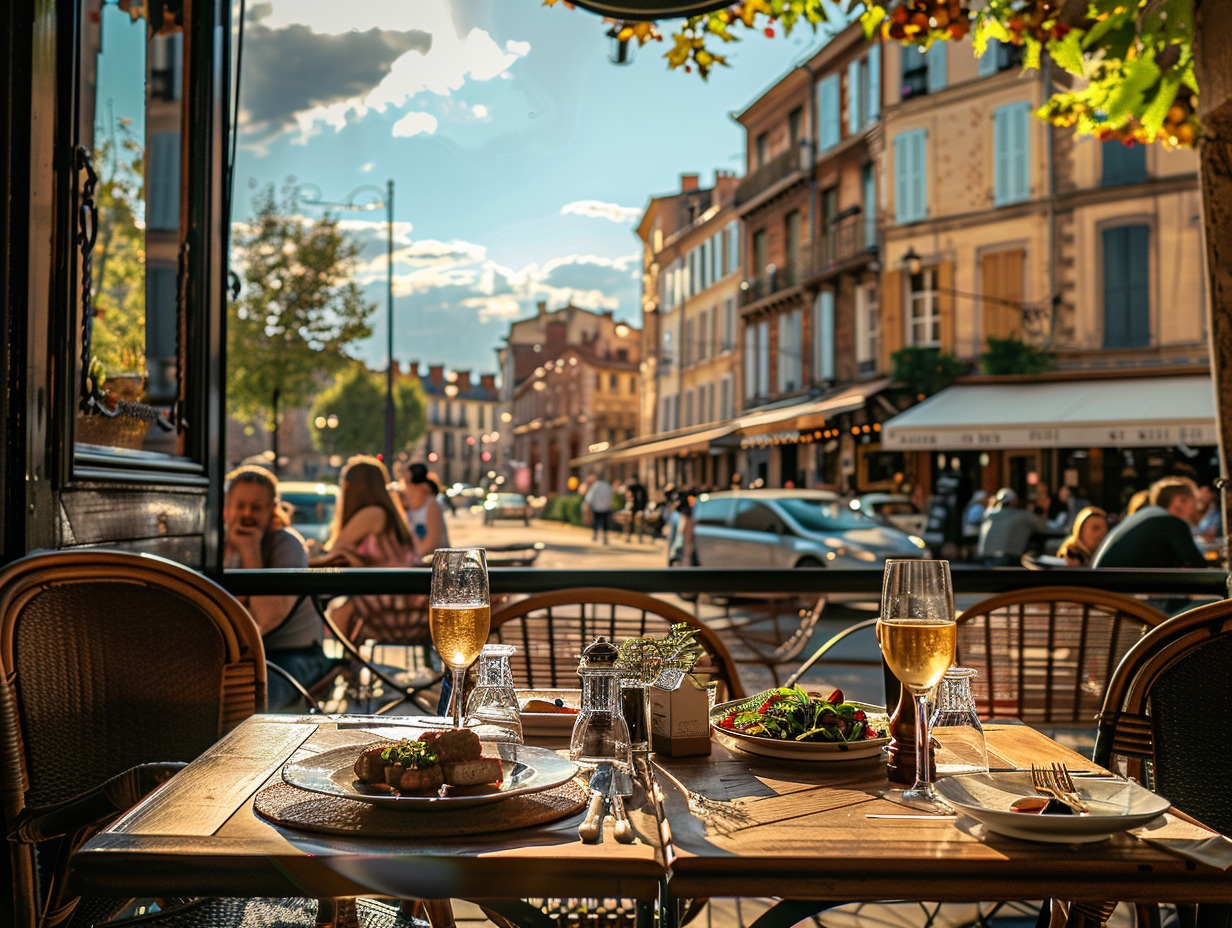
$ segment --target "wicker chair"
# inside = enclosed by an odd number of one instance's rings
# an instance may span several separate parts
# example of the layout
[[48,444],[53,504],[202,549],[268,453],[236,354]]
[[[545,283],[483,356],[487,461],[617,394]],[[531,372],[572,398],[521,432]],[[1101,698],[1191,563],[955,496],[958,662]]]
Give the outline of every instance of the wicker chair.
[[511,660],[515,686],[529,688],[568,688],[578,686],[577,668],[581,652],[599,634],[616,642],[649,634],[662,635],[674,624],[683,623],[696,629],[696,639],[705,651],[694,672],[704,682],[718,681],[718,702],[745,696],[732,655],[717,635],[689,613],[649,595],[610,588],[577,588],[530,596],[506,605],[493,612],[489,641],[516,645],[517,649]]
[[[100,550],[41,552],[13,562],[0,573],[0,783],[12,868],[16,927],[95,924],[117,913],[126,900],[75,899],[64,889],[69,859],[74,848],[250,715],[266,707],[266,670],[260,633],[245,608],[219,585],[182,566],[155,556]],[[275,919],[286,926],[314,925],[318,904],[304,900],[182,900],[142,924],[236,926]],[[360,910],[364,925],[387,923],[388,907],[370,911]],[[64,757],[88,758],[66,770]]]
[[1107,681],[1122,656],[1149,630],[1165,620],[1163,612],[1128,596],[1084,588],[1059,586],[1017,591],[988,598],[968,608],[958,617],[957,663],[979,671],[972,689],[981,717],[1013,717],[1034,726],[1090,728],[1103,702]]
[[1105,767],[1124,759],[1129,773],[1171,800],[1177,807],[1223,833],[1232,836],[1232,796],[1226,788],[1226,770],[1220,758],[1232,743],[1232,599],[1195,607],[1164,622],[1145,635],[1123,658],[1110,680],[1099,723],[1094,759]]

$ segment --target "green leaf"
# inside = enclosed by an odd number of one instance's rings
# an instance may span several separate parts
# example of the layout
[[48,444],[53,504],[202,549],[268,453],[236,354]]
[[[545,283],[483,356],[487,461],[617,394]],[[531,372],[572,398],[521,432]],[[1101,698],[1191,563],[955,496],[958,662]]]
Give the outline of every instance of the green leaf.
[[1074,28],[1061,41],[1053,41],[1048,44],[1048,50],[1053,60],[1060,66],[1070,73],[1079,76],[1086,76],[1086,63],[1083,52],[1082,31]]
[[1161,71],[1151,58],[1135,58],[1124,61],[1121,79],[1110,91],[1105,110],[1109,122],[1114,125],[1119,125],[1126,119],[1142,112],[1146,95],[1161,78]]
[[1175,100],[1181,84],[1179,75],[1169,72],[1163,76],[1154,89],[1154,94],[1147,101],[1141,112],[1141,121],[1144,127],[1154,135],[1162,128],[1170,108]]
[[873,41],[876,37],[880,28],[881,24],[887,15],[887,11],[882,6],[872,5],[866,9],[865,13],[861,16],[861,20],[866,40]]

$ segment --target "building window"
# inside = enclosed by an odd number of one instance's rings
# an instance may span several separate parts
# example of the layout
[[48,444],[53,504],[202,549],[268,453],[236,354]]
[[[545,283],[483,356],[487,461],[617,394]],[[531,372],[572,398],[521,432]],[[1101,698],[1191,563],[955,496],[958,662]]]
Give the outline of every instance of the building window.
[[744,359],[745,369],[744,384],[745,388],[744,392],[746,401],[753,399],[757,394],[757,385],[758,341],[756,324],[749,323],[745,328],[745,340]]
[[1101,186],[1112,186],[1141,183],[1147,179],[1146,164],[1146,147],[1142,145],[1126,145],[1116,140],[1101,142],[1101,159],[1102,163]]
[[785,217],[785,257],[786,284],[791,285],[796,282],[799,263],[799,255],[801,239],[801,215],[799,210],[792,210]]
[[788,114],[788,125],[790,145],[794,151],[799,142],[801,137],[802,115],[802,107],[796,107]]
[[759,321],[757,327],[758,333],[757,388],[757,395],[761,397],[769,396],[770,389],[770,328],[769,319]]
[[731,401],[732,385],[730,377],[724,378],[721,384],[721,408],[720,417],[724,420],[730,419],[732,414]]
[[1102,234],[1104,282],[1103,286],[1104,348],[1146,347],[1150,345],[1150,310],[1149,287],[1150,229],[1145,223],[1104,229]]
[[734,340],[736,328],[736,319],[735,302],[734,298],[728,298],[725,303],[724,310],[724,331],[722,347],[722,351],[730,351],[734,349]]
[[687,320],[684,324],[684,330],[682,338],[681,363],[683,367],[687,367],[693,363],[694,350],[693,337],[693,320]]
[[862,373],[871,372],[876,370],[881,348],[881,329],[879,299],[876,284],[869,284],[856,288],[856,324],[857,328],[856,359],[858,368]]
[[865,247],[870,248],[876,247],[877,242],[877,213],[875,175],[873,163],[869,162],[862,167],[862,185]]
[[824,152],[838,144],[841,134],[841,113],[839,75],[830,74],[820,80],[817,85],[817,115],[819,152]]
[[778,318],[778,349],[776,353],[777,367],[777,389],[779,393],[791,392],[800,388],[802,380],[802,313],[799,308],[789,312],[780,314]]
[[1031,117],[1031,102],[1019,101],[995,109],[993,113],[994,133],[994,205],[1001,206],[1024,201],[1030,198],[1029,124]]
[[835,295],[833,290],[823,289],[818,292],[814,307],[813,358],[813,382],[818,383],[832,381],[835,377],[834,363],[835,345],[834,331],[835,321]]
[[903,48],[900,54],[902,68],[900,94],[903,99],[943,90],[947,84],[947,42],[935,42],[927,51]]
[[683,425],[687,427],[695,424],[694,415],[694,390],[686,391],[684,405],[684,414]]
[[763,229],[753,233],[753,266],[752,270],[755,277],[760,277],[766,273],[767,263],[767,231]]
[[857,134],[863,126],[864,118],[863,97],[866,92],[867,76],[867,59],[856,59],[849,62],[847,78],[847,104],[848,128],[849,134]]
[[762,132],[756,137],[755,146],[756,159],[754,167],[759,168],[763,167],[768,161],[768,153],[769,137],[767,132]]
[[984,53],[979,59],[978,72],[980,76],[989,76],[1018,66],[1022,59],[1022,47],[1004,43],[995,38],[989,38]]
[[940,347],[940,320],[936,287],[936,270],[932,268],[925,268],[918,274],[910,275],[910,287],[907,297],[907,344],[916,347]]
[[927,216],[927,192],[926,151],[927,129],[918,129],[902,133],[894,138],[895,208],[897,223],[907,223],[922,220]]
[[619,376],[616,374],[610,374],[609,379],[609,392],[615,394],[619,392]]
[[726,231],[726,245],[727,243],[725,274],[737,273],[741,269],[740,232],[740,226],[738,221],[734,221],[728,224]]
[[697,330],[698,354],[698,361],[705,360],[708,356],[708,351],[709,345],[707,335],[707,315],[704,311],[698,318],[696,322]]

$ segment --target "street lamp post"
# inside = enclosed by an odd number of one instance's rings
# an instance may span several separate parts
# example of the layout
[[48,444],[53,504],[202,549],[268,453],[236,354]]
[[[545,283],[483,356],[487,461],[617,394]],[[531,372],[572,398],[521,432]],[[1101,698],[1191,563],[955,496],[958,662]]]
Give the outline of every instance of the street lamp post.
[[[327,201],[322,198],[320,188],[313,184],[302,184],[297,190],[297,197],[306,204],[355,210],[370,210],[384,208],[386,215],[387,265],[386,321],[387,325],[387,358],[385,414],[384,459],[387,466],[392,467],[393,461],[395,409],[394,401],[393,346],[394,299],[393,290],[394,195],[394,180],[389,178],[384,189],[374,184],[366,184],[355,188],[341,201]],[[360,205],[355,202],[356,197],[373,191],[383,197],[374,203]]]

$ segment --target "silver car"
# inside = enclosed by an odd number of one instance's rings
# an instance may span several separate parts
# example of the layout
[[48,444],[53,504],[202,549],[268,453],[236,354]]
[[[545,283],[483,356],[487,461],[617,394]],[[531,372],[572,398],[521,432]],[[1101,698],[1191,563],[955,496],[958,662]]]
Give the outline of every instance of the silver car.
[[[881,567],[887,558],[921,558],[931,556],[924,541],[849,508],[835,493],[817,490],[766,490],[718,492],[700,495],[694,507],[694,561],[701,567],[756,568],[832,567],[841,568]],[[681,538],[678,532],[668,563],[680,563]]]

